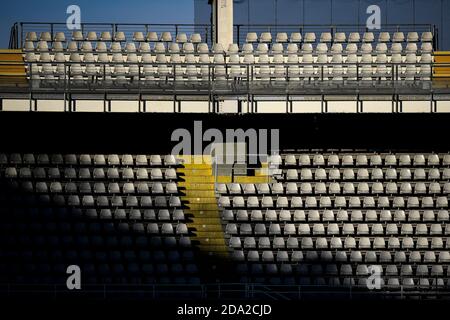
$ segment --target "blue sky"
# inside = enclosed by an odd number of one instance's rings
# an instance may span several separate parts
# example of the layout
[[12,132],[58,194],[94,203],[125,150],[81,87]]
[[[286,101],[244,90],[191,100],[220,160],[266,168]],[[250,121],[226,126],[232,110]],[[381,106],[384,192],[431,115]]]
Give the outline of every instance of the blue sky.
[[75,4],[80,6],[82,15],[82,22],[105,22],[128,23],[194,23],[194,0],[128,0],[124,1],[118,0],[74,0],[70,1],[64,0],[22,0],[8,1],[2,1],[0,13],[0,48],[7,48],[9,41],[9,35],[10,29],[14,22],[19,22],[23,21],[32,22],[65,22],[67,18],[66,10],[69,5]]

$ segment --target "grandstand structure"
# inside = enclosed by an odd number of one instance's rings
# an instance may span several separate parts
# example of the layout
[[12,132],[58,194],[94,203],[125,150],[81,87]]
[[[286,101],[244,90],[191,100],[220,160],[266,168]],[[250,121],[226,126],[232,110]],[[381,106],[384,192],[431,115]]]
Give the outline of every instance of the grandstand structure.
[[[450,106],[450,54],[440,48],[435,24],[384,25],[382,30],[369,30],[359,25],[233,25],[233,1],[212,1],[212,25],[102,24],[85,22],[79,30],[69,31],[62,23],[18,22],[11,29],[10,49],[0,51],[0,133],[5,137],[0,152],[0,296],[18,296],[39,293],[42,297],[71,296],[66,287],[66,267],[78,264],[83,272],[83,295],[96,298],[125,297],[148,299],[277,299],[364,298],[448,299],[450,295],[450,221],[448,203],[450,188],[450,146],[446,140]],[[281,129],[279,147],[261,156],[256,164],[245,161],[222,164],[213,153],[171,154],[173,129],[191,127],[194,121],[202,120],[205,128],[224,132],[230,128]],[[373,267],[379,267],[379,288],[370,288]],[[244,151],[247,160],[253,155]]]

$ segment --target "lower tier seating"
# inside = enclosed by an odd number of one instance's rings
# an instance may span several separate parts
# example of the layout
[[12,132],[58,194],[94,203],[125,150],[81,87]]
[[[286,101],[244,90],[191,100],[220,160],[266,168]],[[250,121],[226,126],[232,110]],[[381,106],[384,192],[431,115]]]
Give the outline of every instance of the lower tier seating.
[[195,284],[200,282],[195,249],[193,245],[177,183],[179,178],[176,169],[179,165],[173,156],[122,155],[0,154],[0,284],[64,284],[67,277],[66,270],[69,265],[80,265],[84,284]]
[[293,284],[320,286],[355,286],[366,289],[373,269],[377,268],[383,290],[447,290],[450,285],[450,223],[448,201],[450,189],[448,170],[450,165],[448,154],[425,153],[421,154],[329,151],[321,152],[303,151],[271,157],[270,164],[274,173],[272,183],[252,184],[217,184],[218,202],[222,209],[222,221],[232,258],[236,263],[236,272],[244,282],[260,282],[270,284]]

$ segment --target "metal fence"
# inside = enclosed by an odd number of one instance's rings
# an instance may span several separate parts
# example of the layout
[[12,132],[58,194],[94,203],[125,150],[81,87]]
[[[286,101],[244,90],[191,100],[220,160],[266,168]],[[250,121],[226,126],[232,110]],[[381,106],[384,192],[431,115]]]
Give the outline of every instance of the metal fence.
[[[373,32],[377,37],[380,32],[394,32],[401,31],[405,33],[414,31],[420,33],[427,31],[433,33],[433,46],[435,50],[439,50],[439,40],[438,30],[435,25],[427,24],[385,24],[381,30],[368,30],[366,26],[354,24],[324,25],[317,24],[299,25],[289,24],[285,25],[279,24],[236,24],[234,27],[234,42],[238,44],[245,43],[247,32],[271,32],[274,37],[277,33],[284,32],[289,34],[293,32],[299,32],[303,34],[307,32],[314,32],[318,34],[322,32],[330,32],[333,36],[337,32],[358,32],[361,34],[368,31]],[[135,24],[129,23],[117,24],[113,23],[109,24],[105,23],[83,23],[80,30],[84,33],[90,31],[99,32],[109,32],[113,36],[119,31],[124,32],[127,39],[133,39],[133,32],[142,32],[145,34],[151,30],[158,33],[165,32],[170,32],[174,38],[181,33],[191,34],[198,33],[202,36],[203,42],[210,44],[214,43],[214,34],[212,25],[204,24]],[[53,40],[56,32],[63,32],[68,40],[72,38],[72,30],[68,30],[65,23],[29,22],[18,22],[11,27],[10,48],[15,49],[24,47],[27,32],[49,32]]]
[[[149,32],[156,32],[160,34],[163,32],[170,32],[174,40],[179,33],[191,34],[196,33],[201,34],[202,40],[206,43],[211,44],[213,34],[211,25],[193,24],[156,24],[110,23],[82,23],[80,31],[84,34],[91,31],[96,33],[109,32],[113,39],[116,32],[124,32],[126,39],[132,40],[134,32],[141,32],[145,35]],[[34,32],[38,34],[42,32],[49,32],[53,40],[57,32],[62,32],[68,40],[72,39],[72,32],[76,30],[68,30],[66,23],[27,22],[15,23],[12,29],[15,33],[11,33],[10,45],[10,49],[23,48],[26,38],[27,33]]]
[[82,286],[82,290],[69,291],[65,285],[45,284],[23,285],[17,284],[6,284],[0,285],[0,297],[9,298],[38,295],[41,299],[50,298],[54,299],[61,298],[81,297],[105,300],[117,298],[144,299],[148,300],[163,299],[171,300],[176,299],[196,300],[201,299],[219,299],[224,300],[231,299],[263,299],[272,301],[335,298],[347,300],[358,299],[431,299],[450,299],[450,292],[447,287],[433,286],[426,287],[396,286],[387,286],[379,290],[368,290],[366,286],[340,286],[342,287],[319,285],[277,285],[249,283],[215,283],[213,284],[137,284],[133,285],[97,284],[86,284]]
[[397,32],[404,32],[405,34],[409,32],[418,32],[419,36],[423,32],[432,32],[433,36],[433,46],[436,51],[439,47],[438,38],[438,30],[435,25],[427,24],[383,24],[383,28],[379,30],[369,30],[365,25],[351,24],[338,24],[334,25],[318,24],[296,25],[288,24],[284,25],[280,24],[236,24],[234,27],[234,42],[241,44],[245,42],[247,33],[251,32],[255,32],[258,34],[265,32],[270,32],[274,37],[278,33],[286,33],[289,35],[294,32],[302,33],[302,35],[308,32],[316,33],[318,35],[323,32],[329,32],[333,37],[338,32],[345,32],[347,35],[352,32],[357,32],[362,35],[365,32],[370,32],[374,33],[376,39],[380,32],[388,32],[392,33]]

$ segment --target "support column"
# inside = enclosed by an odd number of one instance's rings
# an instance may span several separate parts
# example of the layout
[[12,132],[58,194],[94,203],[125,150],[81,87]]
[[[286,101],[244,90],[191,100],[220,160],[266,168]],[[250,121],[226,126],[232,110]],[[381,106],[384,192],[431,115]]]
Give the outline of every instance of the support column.
[[214,32],[214,39],[216,43],[220,43],[226,50],[230,44],[233,43],[233,0],[212,0],[212,5]]

